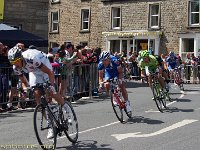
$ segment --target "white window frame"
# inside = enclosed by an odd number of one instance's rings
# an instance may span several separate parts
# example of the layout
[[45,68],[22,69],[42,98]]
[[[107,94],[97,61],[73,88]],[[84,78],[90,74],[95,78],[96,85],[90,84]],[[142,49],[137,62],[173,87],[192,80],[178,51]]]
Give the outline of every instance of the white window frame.
[[[197,0],[190,0],[189,3],[189,13],[188,11],[189,15],[189,26],[199,26],[200,24],[200,11],[199,13],[200,9],[200,2]],[[199,4],[199,11],[197,12],[192,12],[191,9],[192,11],[191,7],[192,5],[190,4],[195,2],[198,2]],[[199,14],[199,22],[197,23],[193,23],[192,25],[192,16],[191,18],[192,14]]]
[[[114,29],[121,29],[121,7],[112,7],[111,10],[111,28]],[[114,20],[116,19],[120,19],[119,24],[119,26],[114,26]],[[115,13],[113,12],[117,9],[118,10],[119,8],[120,14],[119,12],[120,16],[114,16]]]
[[[81,31],[89,31],[90,29],[90,9],[88,8],[82,8],[81,11]],[[84,15],[85,17],[84,12],[85,14],[87,10],[88,14],[88,18],[85,19],[87,20],[84,20]],[[87,23],[88,24],[88,28],[84,28],[84,24]]]
[[[154,3],[156,4],[149,4],[149,28],[155,29],[159,29],[160,27],[160,4],[158,3]],[[152,7],[156,5],[157,7],[158,5],[158,14],[152,14]],[[153,26],[152,23],[152,17],[157,17],[158,19],[158,24]]]
[[[51,32],[55,32],[53,33],[57,32],[55,33],[59,32],[59,16],[59,11],[52,11],[51,14]],[[58,19],[56,20],[54,20],[53,15],[54,14],[57,13],[58,14],[57,18],[58,16]],[[53,28],[55,23],[56,25],[57,23],[57,28],[55,31]]]
[[51,0],[51,3],[59,3],[61,1],[59,0]]

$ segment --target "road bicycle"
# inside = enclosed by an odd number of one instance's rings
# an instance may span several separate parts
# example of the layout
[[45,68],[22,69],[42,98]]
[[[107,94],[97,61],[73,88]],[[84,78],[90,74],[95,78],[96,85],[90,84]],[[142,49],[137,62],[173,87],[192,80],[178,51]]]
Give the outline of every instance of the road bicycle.
[[[34,113],[33,121],[35,134],[39,144],[42,149],[55,149],[56,147],[57,139],[57,135],[61,136],[63,132],[69,140],[70,142],[74,143],[77,141],[78,137],[78,123],[76,115],[74,110],[71,104],[67,101],[64,102],[68,105],[67,112],[61,105],[57,104],[51,104],[48,102],[49,96],[48,94],[50,89],[49,88],[49,84],[38,84],[37,83],[36,88],[40,90],[41,94],[41,99],[40,97],[41,102],[40,104],[36,106]],[[52,129],[54,134],[53,139],[49,140],[47,138],[47,133],[49,129]]]
[[157,72],[155,73],[150,73],[150,75],[152,78],[152,86],[153,98],[159,111],[162,112],[163,112],[163,110],[167,108],[166,103],[167,98],[169,100],[171,100],[170,96],[169,98],[169,94],[168,92],[164,92],[161,88],[161,87],[158,81],[158,74]]
[[122,123],[124,122],[123,112],[124,110],[126,114],[130,119],[132,116],[132,114],[127,112],[127,109],[126,108],[124,99],[122,97],[122,92],[120,87],[119,86],[119,80],[116,78],[112,79],[111,79],[108,81],[106,82],[110,82],[110,89],[111,103],[115,114],[119,121]]
[[180,67],[175,67],[174,70],[174,82],[179,86],[180,90],[184,91],[183,82],[180,75],[179,70],[180,72]]

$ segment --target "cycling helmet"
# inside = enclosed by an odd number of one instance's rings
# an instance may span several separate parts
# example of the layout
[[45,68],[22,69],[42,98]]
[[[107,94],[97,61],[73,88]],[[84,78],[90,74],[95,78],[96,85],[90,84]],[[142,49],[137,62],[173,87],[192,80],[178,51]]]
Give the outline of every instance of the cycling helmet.
[[174,57],[175,56],[174,52],[170,51],[169,55],[170,57]]
[[100,56],[100,60],[104,60],[110,57],[110,53],[106,51],[102,51],[104,52],[101,52]]
[[22,50],[17,46],[16,46],[12,48],[8,51],[8,57],[9,61],[15,61],[17,59],[22,57]]
[[149,51],[145,50],[143,51],[142,51],[140,55],[141,55],[142,58],[147,57],[150,55]]

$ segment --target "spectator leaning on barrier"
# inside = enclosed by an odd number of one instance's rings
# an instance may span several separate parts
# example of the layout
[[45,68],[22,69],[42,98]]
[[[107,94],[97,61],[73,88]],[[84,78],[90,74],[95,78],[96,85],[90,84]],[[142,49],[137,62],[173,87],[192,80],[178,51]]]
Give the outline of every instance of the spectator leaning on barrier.
[[190,53],[187,53],[186,55],[185,66],[186,64],[185,69],[186,69],[185,72],[185,77],[187,81],[187,83],[190,83],[191,69],[191,65],[190,67],[191,63],[191,57]]
[[65,95],[64,91],[66,90],[68,95],[70,92],[70,88],[71,78],[70,76],[72,72],[72,65],[75,60],[76,60],[77,56],[77,52],[73,52],[73,45],[70,43],[69,43],[67,44],[66,45],[64,49],[65,55],[63,52],[63,54],[61,53],[62,56],[64,56],[60,58],[60,64],[61,62],[64,67],[65,67],[66,73],[65,71],[66,75],[65,73],[66,77],[66,79],[62,79],[60,86],[60,91],[63,95],[64,97]]
[[200,85],[200,53],[197,59],[198,65],[198,78],[199,82],[198,82]]
[[[7,101],[7,95],[9,88],[8,75],[9,77],[9,68],[10,64],[7,57],[7,53],[8,47],[7,47],[1,43],[0,44],[0,104],[2,103],[6,103]],[[1,109],[0,107],[0,112],[6,111],[7,106],[5,105],[7,104],[2,104]]]
[[197,84],[198,68],[198,60],[194,55],[193,53],[191,56],[191,62],[193,73],[193,84]]

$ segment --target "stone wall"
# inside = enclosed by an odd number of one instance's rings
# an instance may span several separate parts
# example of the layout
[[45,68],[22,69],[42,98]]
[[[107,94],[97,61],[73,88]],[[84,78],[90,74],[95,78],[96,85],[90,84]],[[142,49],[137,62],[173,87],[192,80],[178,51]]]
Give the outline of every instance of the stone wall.
[[5,0],[4,18],[3,22],[9,24],[19,26],[21,25],[23,30],[37,35],[42,37],[46,39],[48,38],[48,10],[49,0]]
[[[54,4],[50,4],[49,18],[49,22],[51,22],[51,11],[58,10],[59,10],[60,14],[59,31],[59,33],[49,33],[49,41],[52,42],[56,42],[60,44],[62,44],[65,42],[71,42],[75,45],[79,44],[81,42],[88,42],[88,46],[93,47],[101,46],[102,44],[102,9],[103,3],[98,0],[63,0],[59,3]],[[90,8],[91,19],[90,30],[89,32],[80,32],[81,20],[81,8]]]

